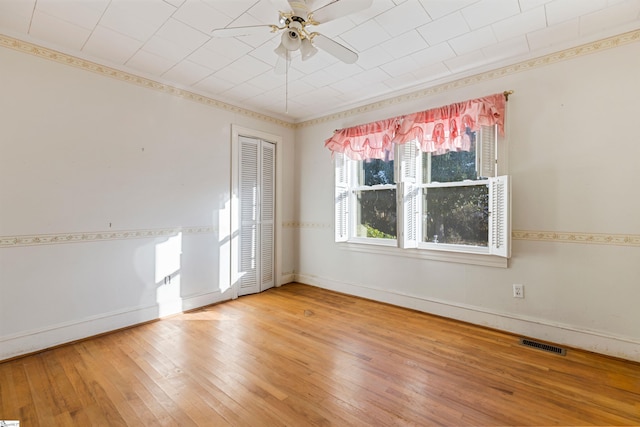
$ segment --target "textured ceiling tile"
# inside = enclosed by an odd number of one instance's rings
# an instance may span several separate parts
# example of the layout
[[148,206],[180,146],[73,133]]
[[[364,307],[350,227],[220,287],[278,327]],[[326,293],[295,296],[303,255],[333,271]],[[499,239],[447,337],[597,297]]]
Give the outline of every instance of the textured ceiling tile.
[[89,30],[93,30],[104,12],[109,2],[108,0],[94,0],[90,1],[72,0],[63,1],[57,0],[38,0],[37,5],[38,11],[54,16],[67,22]]
[[209,93],[218,94],[230,89],[237,84],[228,81],[218,76],[213,75],[206,78],[202,80],[195,85],[195,88],[205,91]]
[[529,43],[530,49],[533,51],[546,49],[554,45],[561,45],[578,37],[579,33],[579,21],[576,17],[575,19],[568,21],[527,34],[527,38]]
[[534,31],[542,29],[546,27],[546,17],[544,7],[540,6],[523,13],[497,22],[492,25],[494,33],[499,41],[508,39]]
[[55,17],[36,11],[33,16],[30,34],[34,37],[43,39],[65,48],[80,50],[90,35],[90,31],[85,28],[72,24]]
[[364,23],[353,29],[342,34],[341,38],[358,51],[363,51],[392,38],[376,21],[372,20]]
[[631,1],[624,1],[614,5],[607,9],[591,13],[580,17],[580,34],[584,35],[596,33],[612,27],[616,27],[630,22],[637,21],[640,29],[640,0],[633,0]]
[[417,31],[413,30],[389,40],[380,46],[395,58],[400,58],[404,56],[409,55],[421,50],[426,49],[428,45]]
[[486,57],[493,62],[501,61],[513,57],[519,57],[529,53],[529,45],[526,36],[522,35],[501,42],[497,44],[483,48],[482,50]]
[[520,6],[522,11],[524,12],[537,7],[542,6],[554,0],[519,0]]
[[162,77],[172,80],[178,80],[190,86],[200,81],[213,73],[213,70],[190,61],[181,61],[165,73]]
[[235,59],[229,58],[213,51],[207,49],[202,47],[195,51],[190,54],[187,58],[191,61],[200,65],[211,69],[216,71],[230,64],[235,61]]
[[433,20],[439,19],[443,17],[461,9],[467,6],[476,2],[478,0],[443,0],[439,1],[427,0],[420,0],[424,8]]
[[170,18],[159,28],[154,37],[159,37],[165,40],[172,42],[189,50],[194,50],[210,40],[209,36],[175,19]]
[[390,0],[374,0],[372,6],[367,9],[361,11],[347,16],[347,20],[348,19],[352,20],[355,24],[359,25],[371,19],[372,19],[390,9],[396,5]]
[[475,51],[467,54],[455,57],[448,60],[444,61],[445,64],[453,74],[460,73],[474,68],[484,66],[488,62],[483,52],[481,51]]
[[428,82],[433,81],[447,77],[451,75],[451,72],[447,66],[442,62],[438,62],[427,66],[423,66],[413,71],[412,73],[416,79],[416,81],[424,82]]
[[248,99],[257,94],[260,94],[264,91],[246,82],[240,85],[236,85],[229,89],[221,93],[223,97],[231,99],[238,100],[242,101]]
[[393,77],[400,76],[405,74],[409,71],[417,68],[419,66],[414,59],[409,56],[396,60],[379,67],[383,70],[388,74]]
[[602,9],[607,6],[607,0],[564,0],[551,2],[545,5],[547,15],[548,25],[550,26],[576,18],[580,15],[593,12]]
[[398,6],[383,13],[374,19],[391,35],[395,36],[399,35],[432,21],[418,0],[411,0],[405,2]]
[[415,86],[416,82],[416,78],[413,72],[404,70],[406,72],[399,74],[395,75],[390,78],[383,81],[384,84],[394,90],[408,89]]
[[365,69],[371,69],[382,65],[394,60],[394,57],[388,52],[380,46],[374,46],[374,47],[359,53],[358,65]]
[[285,75],[277,75],[273,70],[269,70],[265,72],[254,77],[247,81],[252,85],[265,91],[271,90],[278,87],[285,85]]
[[93,32],[84,46],[83,51],[95,57],[105,58],[116,64],[125,64],[138,50],[143,45],[140,41],[116,32],[106,27],[98,26]]
[[270,69],[270,66],[250,56],[245,56],[240,58],[225,68],[216,72],[215,76],[220,77],[228,81],[239,84],[244,82]]
[[189,0],[182,5],[171,17],[205,33],[209,34],[213,29],[226,27],[232,21],[231,17],[224,14],[206,3],[199,0]]
[[418,66],[421,67],[438,63],[456,56],[456,54],[448,43],[444,42],[439,44],[417,52],[411,55],[411,56],[415,61]]
[[120,0],[112,0],[109,6],[100,20],[100,24],[120,33],[134,38],[143,42],[149,39],[162,25],[171,15],[175,11],[175,7],[163,2],[147,2]]
[[448,42],[458,55],[463,55],[490,45],[497,43],[497,41],[491,27],[484,27],[479,29],[452,39]]
[[460,12],[456,12],[424,25],[418,28],[417,31],[422,35],[429,45],[433,46],[466,33],[469,31],[469,27],[466,21]]
[[462,9],[462,13],[472,30],[486,26],[519,13],[520,11],[518,0],[482,0]]
[[130,67],[141,71],[147,74],[160,76],[173,66],[176,62],[151,53],[139,50],[127,61],[126,65]]
[[328,23],[323,23],[317,26],[312,26],[306,27],[314,31],[312,32],[317,32],[329,37],[337,37],[341,34],[354,28],[357,25],[352,21],[346,17],[326,22]]
[[[266,32],[261,35],[232,38],[211,38],[210,30],[217,26],[263,25],[277,23],[278,15],[271,0],[38,0],[0,0],[0,33],[63,51],[93,62],[115,67],[124,62],[122,70],[181,87],[191,87],[198,93],[251,109],[264,107],[278,117],[284,117],[286,80],[297,96],[289,99],[289,119],[306,115],[320,116],[359,102],[393,96],[401,89],[422,88],[486,70],[491,65],[502,66],[640,28],[640,0],[374,0],[372,7],[308,29],[320,32],[357,52],[360,59],[353,65],[345,65],[323,50],[307,61],[302,61],[299,52],[294,52],[287,77],[273,50],[279,45],[281,35]],[[311,9],[329,4],[335,0],[308,0]],[[546,29],[547,22],[559,22]]]
[[[201,1],[211,7],[215,8],[216,10],[229,17],[235,17],[248,10],[256,3],[256,0],[196,0]],[[262,0],[263,3],[267,3],[271,6],[270,10],[275,10],[270,1],[266,0]]]

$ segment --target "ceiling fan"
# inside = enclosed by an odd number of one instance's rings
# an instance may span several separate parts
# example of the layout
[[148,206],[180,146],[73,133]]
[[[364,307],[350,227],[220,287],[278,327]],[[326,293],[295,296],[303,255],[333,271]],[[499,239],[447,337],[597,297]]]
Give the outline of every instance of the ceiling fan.
[[281,58],[288,61],[292,52],[299,50],[303,61],[312,57],[321,49],[343,62],[349,64],[356,63],[359,54],[330,38],[314,31],[309,27],[324,23],[370,7],[374,0],[270,0],[279,11],[279,25],[260,25],[221,28],[212,30],[212,37],[234,37],[252,35],[271,32],[282,32],[280,45],[273,51]]

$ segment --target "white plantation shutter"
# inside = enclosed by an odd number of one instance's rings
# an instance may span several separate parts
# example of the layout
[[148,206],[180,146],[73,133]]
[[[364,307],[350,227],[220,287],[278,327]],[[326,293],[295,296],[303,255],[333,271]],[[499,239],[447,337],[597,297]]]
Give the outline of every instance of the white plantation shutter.
[[414,141],[411,141],[404,144],[396,144],[395,153],[395,182],[407,182],[416,183],[417,177],[417,170],[418,148]]
[[510,182],[508,176],[500,176],[489,179],[489,205],[490,209],[489,224],[489,248],[491,254],[507,258],[511,256],[510,250],[511,232],[510,205]]
[[275,198],[275,146],[274,144],[263,141],[261,145],[261,175],[260,196],[261,200],[260,207],[260,246],[261,250],[260,263],[260,280],[261,290],[274,286],[274,214],[275,208],[274,204]]
[[419,154],[417,145],[413,141],[396,146],[396,181],[398,182],[397,197],[398,241],[399,248],[415,248],[418,244],[418,229],[419,231],[418,217],[419,209],[418,204],[420,201],[418,194],[419,190],[417,186],[417,167]]
[[239,179],[240,197],[240,214],[241,218],[240,231],[240,275],[239,283],[240,287],[239,294],[242,295],[259,291],[258,266],[259,231],[258,216],[259,212],[258,175],[258,168],[259,140],[249,138],[239,137],[240,147],[239,159],[240,173]]
[[335,153],[334,157],[335,167],[335,195],[334,207],[335,215],[335,242],[344,242],[348,240],[349,236],[349,173],[348,162],[344,153]]
[[398,244],[400,248],[416,248],[418,243],[418,208],[419,196],[418,198],[419,189],[415,184],[408,182],[399,183],[397,206],[398,212]]
[[496,149],[497,145],[497,127],[495,126],[482,126],[480,130],[477,133],[477,140],[478,148],[477,152],[479,165],[478,170],[480,177],[486,178],[495,177],[496,173],[497,153]]

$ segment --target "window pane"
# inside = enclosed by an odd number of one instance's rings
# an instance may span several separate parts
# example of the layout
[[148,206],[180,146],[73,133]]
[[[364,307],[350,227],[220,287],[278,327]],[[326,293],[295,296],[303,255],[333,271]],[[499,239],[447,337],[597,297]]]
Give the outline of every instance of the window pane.
[[425,215],[423,228],[424,232],[423,241],[427,242],[479,246],[488,246],[488,186],[483,185],[437,188],[424,188],[423,197]]
[[424,183],[435,182],[451,182],[467,180],[476,180],[478,177],[476,169],[476,133],[469,130],[467,134],[471,140],[470,151],[461,151],[457,152],[453,151],[439,155],[424,155],[422,167],[423,171]]
[[396,239],[396,189],[382,189],[384,190],[356,191],[357,203],[356,234],[359,237],[366,237],[392,239]]
[[393,160],[387,161],[376,159],[371,159],[373,160],[359,162],[361,167],[358,179],[359,181],[358,185],[364,185],[368,186],[384,184],[394,184],[394,164]]

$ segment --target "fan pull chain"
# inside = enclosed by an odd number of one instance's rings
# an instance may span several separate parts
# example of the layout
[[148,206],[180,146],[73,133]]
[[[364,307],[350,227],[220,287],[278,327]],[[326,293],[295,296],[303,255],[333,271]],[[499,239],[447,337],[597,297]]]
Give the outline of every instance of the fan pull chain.
[[288,114],[288,78],[290,62],[290,53],[291,52],[287,51],[286,55],[286,59],[285,80],[285,113]]

